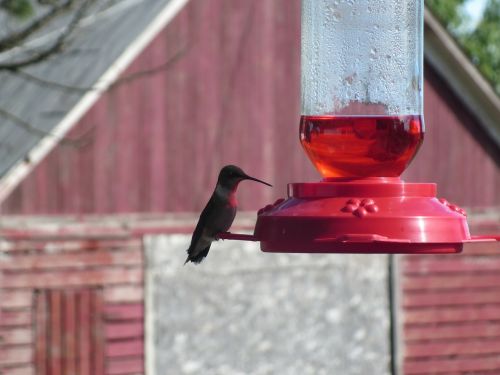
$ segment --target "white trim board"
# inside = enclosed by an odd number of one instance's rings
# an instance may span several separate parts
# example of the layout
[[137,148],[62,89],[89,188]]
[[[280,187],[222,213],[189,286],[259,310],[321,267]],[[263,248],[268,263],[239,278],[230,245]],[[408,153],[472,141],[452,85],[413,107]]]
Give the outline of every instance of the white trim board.
[[55,127],[51,130],[51,134],[44,137],[31,149],[24,161],[20,160],[10,168],[0,180],[0,203],[4,201],[17,186],[41,161],[46,156],[97,101],[106,90],[134,60],[148,45],[153,39],[179,12],[190,0],[171,0],[149,25],[137,37],[124,51],[118,58],[104,73],[97,81],[94,86],[98,89],[87,92]]

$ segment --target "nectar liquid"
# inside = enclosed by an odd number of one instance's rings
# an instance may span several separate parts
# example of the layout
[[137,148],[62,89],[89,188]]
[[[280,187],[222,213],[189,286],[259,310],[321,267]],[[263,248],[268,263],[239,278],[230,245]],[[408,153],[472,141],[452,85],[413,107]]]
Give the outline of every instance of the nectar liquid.
[[424,130],[422,115],[384,116],[329,116],[302,116],[300,126],[300,137],[301,143],[310,159],[323,177],[341,177],[348,178],[371,177],[397,177],[405,170],[415,155],[423,140]]

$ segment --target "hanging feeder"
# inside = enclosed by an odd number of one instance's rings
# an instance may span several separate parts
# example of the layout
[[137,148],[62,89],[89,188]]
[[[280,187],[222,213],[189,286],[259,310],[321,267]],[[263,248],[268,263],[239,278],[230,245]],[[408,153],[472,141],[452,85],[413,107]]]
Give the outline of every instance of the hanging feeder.
[[260,241],[263,252],[367,253],[458,253],[466,242],[491,240],[495,238],[472,238],[469,233],[465,210],[436,196],[436,183],[407,183],[398,178],[414,157],[424,139],[423,100],[423,0],[402,3],[392,0],[371,0],[354,2],[345,0],[302,0],[302,45],[301,58],[302,114],[300,122],[300,141],[306,153],[323,178],[319,183],[292,183],[288,185],[288,198],[279,200],[259,210],[254,235],[223,233],[220,238],[241,240]]

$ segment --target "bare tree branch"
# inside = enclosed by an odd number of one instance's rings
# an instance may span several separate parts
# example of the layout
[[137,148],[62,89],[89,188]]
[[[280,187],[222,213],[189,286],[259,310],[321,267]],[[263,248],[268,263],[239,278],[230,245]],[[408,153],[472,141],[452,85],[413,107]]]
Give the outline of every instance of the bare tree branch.
[[[65,46],[68,39],[78,26],[90,4],[97,0],[87,0],[77,10],[69,23],[52,45],[45,49],[23,60],[0,63],[0,71],[3,70],[27,80],[31,81],[41,86],[65,91],[83,93],[95,90],[102,90],[102,87],[90,86],[92,87],[79,87],[49,80],[35,75],[24,70],[24,68],[42,61],[54,54],[59,53]],[[10,120],[12,124],[39,138],[52,137],[60,144],[79,148],[84,147],[91,143],[94,135],[95,125],[92,126],[82,134],[75,137],[58,136],[50,131],[43,130],[31,124],[4,108],[0,107],[0,117]],[[124,76],[111,83],[107,89],[112,89],[124,84],[132,82],[146,77],[155,75],[167,70],[181,59],[191,47],[191,45],[181,48],[171,57],[159,65]],[[45,0],[55,6],[58,0]],[[62,6],[75,2],[75,0],[67,0]],[[5,40],[0,39],[0,51]]]
[[31,22],[28,26],[21,30],[8,35],[0,40],[0,52],[8,50],[17,46],[21,44],[30,36],[41,29],[46,26],[51,22],[58,16],[67,11],[75,4],[75,0],[68,0],[63,3],[57,6],[53,5],[51,10],[47,13]]
[[122,77],[118,79],[110,85],[110,88],[115,88],[119,86],[136,80],[145,77],[155,75],[164,71],[168,70],[171,66],[175,64],[188,52],[192,45],[183,47],[171,57],[163,63],[157,66],[152,68],[139,71]]
[[[0,116],[11,120],[15,126],[19,126],[29,133],[41,138],[48,136],[59,139],[60,144],[81,148],[89,144],[92,140],[92,136],[95,126],[93,126],[83,134],[75,138],[61,137],[54,134],[49,131],[45,131],[38,128],[10,112],[0,107]],[[109,88],[114,88],[122,84],[127,83],[149,76],[155,75],[167,70],[185,55],[191,46],[182,48],[170,58],[163,63],[150,69],[139,71],[123,77],[112,84]],[[16,70],[11,73],[43,86],[56,89],[83,93],[98,89],[95,87],[76,87],[55,82],[41,78],[21,70]]]
[[22,128],[27,132],[35,136],[40,138],[48,136],[52,137],[58,140],[60,144],[73,146],[77,147],[81,147],[88,144],[87,133],[82,136],[75,139],[64,137],[58,136],[49,131],[42,130],[33,126],[29,123],[16,115],[0,107],[0,116],[10,120],[18,126]]
[[95,0],[86,0],[75,13],[72,19],[65,29],[51,46],[43,50],[39,51],[32,56],[20,60],[4,63],[0,63],[0,70],[15,71],[21,68],[38,63],[57,53],[61,52],[69,38],[78,25],[85,12],[88,8]]
[[66,84],[50,80],[48,80],[32,74],[20,69],[16,69],[11,73],[26,80],[34,83],[42,87],[55,89],[64,91],[80,93],[84,93],[90,91],[97,89],[94,87],[85,87],[70,85],[66,85]]
[[[190,47],[183,47],[171,57],[163,63],[150,69],[143,70],[121,77],[111,84],[108,89],[117,87],[123,84],[132,82],[139,79],[157,74],[167,70],[184,56],[190,48]],[[86,87],[66,84],[51,80],[45,79],[20,69],[16,69],[11,73],[26,80],[30,81],[43,87],[71,92],[82,93],[98,90],[98,88],[94,86]]]

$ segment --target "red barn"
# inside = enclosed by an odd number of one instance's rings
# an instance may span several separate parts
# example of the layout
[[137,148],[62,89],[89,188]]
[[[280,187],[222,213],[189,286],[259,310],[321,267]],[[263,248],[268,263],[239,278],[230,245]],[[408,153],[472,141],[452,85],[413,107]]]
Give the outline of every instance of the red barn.
[[[248,173],[273,182],[275,190],[241,190],[241,209],[252,211],[284,195],[286,182],[319,179],[298,143],[300,72],[300,1],[190,0],[146,0],[96,10],[92,21],[84,25],[74,40],[74,48],[93,53],[57,56],[20,74],[5,74],[0,100],[16,117],[1,120],[0,208],[3,215],[0,266],[0,372],[7,374],[82,374],[144,374],[143,234],[154,232],[185,232],[193,228],[195,213],[202,209],[221,164],[240,164]],[[394,328],[395,368],[405,374],[500,372],[499,283],[500,251],[490,245],[477,245],[456,256],[416,256],[397,258],[395,272]],[[426,13],[425,98],[426,140],[404,177],[408,181],[437,182],[440,195],[469,209],[472,232],[499,231],[500,183],[500,100],[430,13]]]

